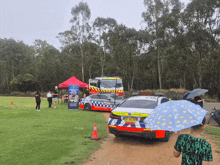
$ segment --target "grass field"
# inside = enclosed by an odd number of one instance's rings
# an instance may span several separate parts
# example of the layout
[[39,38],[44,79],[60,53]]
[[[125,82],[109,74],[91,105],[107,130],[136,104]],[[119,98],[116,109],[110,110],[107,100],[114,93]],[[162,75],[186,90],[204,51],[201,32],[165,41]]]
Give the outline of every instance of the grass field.
[[213,151],[214,152],[220,153],[220,127],[206,127],[205,129],[205,133],[211,135],[212,139],[214,139],[216,142],[217,146],[219,146],[219,150]]
[[[4,97],[0,97],[0,113],[1,117],[0,132],[0,165],[51,165],[72,164],[76,165],[81,163],[84,159],[88,158],[92,151],[99,148],[99,142],[94,140],[89,140],[92,135],[95,122],[97,125],[98,135],[100,139],[107,135],[107,122],[103,116],[103,115],[98,112],[92,112],[80,110],[67,110],[67,104],[57,104],[57,109],[53,108],[49,109],[47,100],[45,98],[41,103],[41,111],[35,111],[35,103],[33,98]],[[12,100],[14,105],[10,105]]]

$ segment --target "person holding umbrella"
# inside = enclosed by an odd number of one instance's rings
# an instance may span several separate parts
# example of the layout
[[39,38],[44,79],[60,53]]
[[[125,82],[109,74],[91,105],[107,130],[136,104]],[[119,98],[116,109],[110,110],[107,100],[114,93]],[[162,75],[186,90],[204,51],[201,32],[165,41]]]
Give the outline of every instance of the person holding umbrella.
[[199,96],[194,97],[190,98],[194,101],[191,101],[195,104],[198,104],[199,105],[203,108],[204,99],[200,99],[202,98]]
[[201,136],[201,134],[205,127],[206,118],[204,116],[202,123],[191,127],[191,131],[190,134],[182,134],[178,136],[176,143],[174,147],[173,153],[174,157],[178,158],[181,154],[182,152],[182,163],[180,164],[189,165],[187,164],[202,165],[208,165],[213,161],[212,154],[211,144],[203,139]]
[[186,100],[190,101],[195,104],[199,105],[203,108],[204,99],[201,99],[199,96],[209,91],[206,89],[202,89],[198,88],[196,89],[195,89],[184,94],[183,99]]

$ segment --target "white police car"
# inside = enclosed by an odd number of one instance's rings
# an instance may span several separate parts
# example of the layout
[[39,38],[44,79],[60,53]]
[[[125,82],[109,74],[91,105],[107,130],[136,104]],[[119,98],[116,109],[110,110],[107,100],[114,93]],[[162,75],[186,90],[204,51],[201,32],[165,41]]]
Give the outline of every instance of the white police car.
[[146,123],[142,121],[153,111],[155,107],[161,103],[169,101],[169,99],[165,97],[161,96],[134,96],[127,99],[116,107],[111,113],[109,118],[108,123],[109,132],[113,134],[117,137],[118,136],[124,135],[133,136],[139,136],[147,138],[158,138],[162,140],[163,141],[168,141],[169,139],[170,133],[169,131],[161,130],[151,130]]
[[121,103],[124,99],[115,99],[115,95],[110,93],[102,93],[104,94],[99,93],[98,94],[94,94],[90,95],[85,98],[80,99],[79,106],[81,109],[88,110],[95,110],[108,111],[112,111],[114,107]]

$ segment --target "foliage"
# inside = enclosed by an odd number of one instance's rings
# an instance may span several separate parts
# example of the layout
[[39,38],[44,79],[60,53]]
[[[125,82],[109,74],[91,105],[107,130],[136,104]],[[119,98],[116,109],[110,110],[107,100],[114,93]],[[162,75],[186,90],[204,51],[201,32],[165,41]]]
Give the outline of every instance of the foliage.
[[149,89],[156,92],[167,92],[162,89],[169,89],[174,92],[172,97],[179,98],[175,93],[183,93],[184,91],[177,91],[174,89],[181,89],[192,90],[196,88],[204,88],[209,90],[208,94],[211,99],[215,99],[219,97],[220,89],[219,85],[220,79],[220,48],[219,41],[220,29],[218,25],[220,17],[218,0],[207,1],[203,0],[199,1],[193,0],[185,6],[178,0],[144,0],[144,4],[145,9],[142,14],[143,22],[143,29],[138,31],[123,24],[119,24],[112,18],[97,17],[92,24],[90,22],[91,12],[87,3],[81,2],[71,9],[72,17],[70,21],[72,23],[71,28],[59,33],[57,37],[62,44],[61,51],[55,48],[44,40],[35,40],[32,46],[28,46],[21,41],[17,41],[13,39],[0,39],[0,94],[8,94],[14,91],[18,91],[23,92],[40,90],[43,91],[53,90],[55,86],[73,76],[87,83],[90,78],[101,76],[119,76],[123,79],[124,91]]
[[183,94],[181,93],[177,93],[173,91],[169,91],[163,95],[165,96],[172,99],[173,100],[182,100],[183,98]]

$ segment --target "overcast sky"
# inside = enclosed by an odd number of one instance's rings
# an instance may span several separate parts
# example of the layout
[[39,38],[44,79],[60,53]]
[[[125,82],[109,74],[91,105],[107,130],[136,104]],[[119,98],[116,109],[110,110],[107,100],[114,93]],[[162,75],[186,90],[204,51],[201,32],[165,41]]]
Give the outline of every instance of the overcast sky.
[[[70,30],[71,25],[69,22],[71,18],[71,8],[79,4],[82,0],[0,0],[0,38],[13,38],[16,40],[22,40],[25,44],[32,45],[35,39],[46,40],[50,44],[57,48],[61,46],[57,38],[58,33],[66,30]],[[94,21],[97,17],[101,17],[105,18],[110,17],[115,19],[118,24],[123,24],[130,28],[134,28],[138,31],[141,27],[140,23],[142,22],[141,14],[145,9],[143,4],[143,0],[85,0],[82,2],[87,2],[88,5],[91,11],[91,17],[90,22]],[[186,4],[192,0],[180,0]]]

